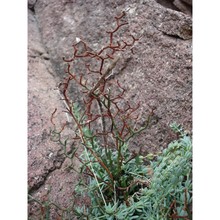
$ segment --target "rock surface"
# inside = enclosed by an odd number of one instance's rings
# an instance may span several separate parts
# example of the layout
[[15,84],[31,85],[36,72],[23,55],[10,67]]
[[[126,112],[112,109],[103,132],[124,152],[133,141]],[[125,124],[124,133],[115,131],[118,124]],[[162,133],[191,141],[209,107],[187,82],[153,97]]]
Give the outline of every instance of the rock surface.
[[156,0],[157,2],[165,7],[178,11],[180,11],[191,16],[192,16],[192,0]]
[[[100,49],[107,38],[106,30],[110,30],[114,22],[114,17],[125,11],[130,33],[141,38],[135,45],[133,49],[134,54],[125,51],[125,57],[130,59],[122,73],[116,76],[127,90],[126,97],[134,102],[141,101],[143,115],[148,112],[149,106],[156,107],[155,123],[146,131],[130,143],[132,150],[141,147],[147,152],[157,152],[164,148],[173,138],[169,128],[170,123],[175,122],[179,123],[190,132],[192,128],[192,53],[192,21],[190,15],[165,7],[153,0],[146,0],[138,1],[134,0],[126,1],[111,1],[87,0],[83,1],[75,0],[28,0],[29,11],[28,26],[29,30],[28,53],[29,68],[28,66],[29,80],[28,102],[29,107],[28,144],[28,183],[31,194],[39,198],[46,193],[45,189],[48,185],[52,185],[52,200],[64,205],[69,202],[65,199],[73,192],[75,176],[71,173],[63,172],[63,167],[66,162],[60,151],[60,146],[50,141],[49,132],[51,127],[50,118],[55,108],[63,108],[60,98],[55,88],[64,75],[64,64],[61,58],[71,56],[73,51],[72,46],[78,37],[83,40],[94,50]],[[77,88],[73,88],[73,98],[79,98],[80,94]],[[66,120],[65,116],[55,118],[59,124]],[[123,62],[116,66],[115,72],[119,69]],[[30,207],[30,213],[34,211],[34,207]]]
[[184,13],[191,15],[192,15],[192,1],[188,0],[175,0],[173,3],[178,9]]
[[[52,127],[50,120],[51,115],[55,108],[63,109],[62,103],[60,101],[60,97],[56,90],[57,82],[55,73],[53,71],[48,54],[46,52],[42,43],[40,34],[35,17],[32,11],[29,11],[28,16],[28,33],[29,37],[28,42],[28,191],[36,198],[41,199],[46,195],[51,185],[51,191],[54,196],[53,201],[57,201],[58,204],[61,199],[63,205],[70,201],[66,198],[72,198],[70,196],[74,189],[74,185],[73,181],[77,178],[75,174],[68,173],[62,170],[64,165],[67,166],[68,160],[66,162],[59,145],[51,140],[50,135],[50,131]],[[29,206],[29,218],[36,212],[36,204]],[[63,124],[67,119],[62,115],[56,118],[57,123]],[[55,184],[59,178],[63,179],[62,183]],[[65,188],[65,195],[62,194],[62,190],[60,184]],[[59,188],[59,199],[56,193]],[[38,215],[35,219],[39,219]],[[65,174],[65,179],[62,178]]]

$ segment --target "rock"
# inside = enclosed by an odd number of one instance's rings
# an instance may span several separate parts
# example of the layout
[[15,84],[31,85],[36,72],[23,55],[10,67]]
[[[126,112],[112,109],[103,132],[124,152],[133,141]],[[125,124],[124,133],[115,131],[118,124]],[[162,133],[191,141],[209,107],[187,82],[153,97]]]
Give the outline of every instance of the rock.
[[[65,161],[61,146],[57,143],[51,141],[50,129],[54,128],[50,120],[52,114],[55,108],[62,110],[64,107],[56,90],[57,84],[56,78],[46,52],[42,43],[39,31],[35,17],[32,11],[28,10],[28,15],[28,88],[28,189],[29,193],[41,199],[41,195],[44,188],[45,184],[56,185],[53,181],[57,182],[57,179],[52,178],[51,176],[54,172],[62,178],[64,178],[65,172],[61,171],[62,165]],[[67,118],[63,115],[58,116],[55,120],[60,124],[64,123]],[[70,183],[66,183],[66,190],[74,191],[74,184]],[[33,208],[30,204],[30,210]]]
[[[48,51],[56,73],[62,78],[64,73],[64,64],[62,61],[62,56],[69,57],[73,53],[72,44],[75,43],[77,38],[83,39],[94,50],[100,48],[107,38],[106,30],[110,29],[114,22],[114,16],[120,14],[123,9],[127,12],[127,20],[129,24],[128,28],[131,33],[137,36],[142,36],[140,41],[134,48],[135,53],[125,69],[124,74],[118,77],[128,90],[127,97],[133,97],[142,101],[144,109],[148,109],[147,104],[152,103],[157,107],[158,118],[162,118],[153,130],[149,130],[145,137],[142,141],[142,145],[154,148],[161,145],[165,147],[167,143],[166,138],[168,134],[161,134],[167,131],[167,125],[173,121],[180,123],[190,131],[191,125],[191,75],[192,59],[191,52],[192,22],[191,17],[182,13],[163,7],[153,0],[143,1],[140,4],[135,1],[123,2],[120,6],[116,3],[96,0],[81,3],[76,1],[62,1],[56,2],[52,0],[38,0],[35,6],[35,10],[42,38],[47,51]],[[77,98],[80,95],[75,87],[73,96]]]
[[179,10],[173,3],[174,0],[156,0],[156,2],[167,8],[171,8],[170,9],[179,11]]
[[182,1],[191,6],[192,6],[192,0],[182,0]]
[[192,9],[191,5],[192,7],[192,2],[187,0],[174,0],[173,4],[181,11],[186,14],[192,15]]
[[162,12],[164,13],[153,15],[154,18],[153,23],[153,24],[158,30],[168,35],[181,38],[185,40],[187,39],[191,39],[192,37],[192,22],[191,17],[184,15],[186,14],[179,13],[175,11],[166,10]]
[[[125,99],[134,103],[141,102],[142,122],[149,111],[149,106],[156,107],[154,120],[150,128],[130,142],[131,149],[138,150],[141,146],[143,151],[154,153],[163,148],[174,138],[168,126],[173,122],[180,123],[187,130],[192,130],[192,31],[192,20],[190,16],[178,11],[164,7],[153,0],[146,0],[138,1],[134,0],[126,1],[103,1],[95,0],[91,1],[51,0],[37,0],[34,6],[35,15],[30,11],[29,22],[29,46],[28,50],[29,56],[29,152],[29,176],[34,180],[29,183],[33,186],[42,181],[48,182],[51,175],[50,181],[61,175],[56,167],[63,167],[59,164],[54,168],[54,160],[59,159],[64,163],[59,153],[59,147],[49,141],[49,118],[55,107],[62,108],[62,104],[58,99],[57,93],[54,89],[56,85],[65,75],[63,57],[71,57],[73,52],[72,44],[78,39],[84,40],[92,50],[100,49],[108,39],[106,31],[114,27],[114,17],[124,11],[127,13],[125,19],[128,23],[127,30],[136,37],[141,37],[133,48],[133,54],[129,51],[125,52],[122,61],[117,64],[114,70],[115,74],[123,67],[122,74],[116,74],[116,79],[120,81],[127,91]],[[77,87],[72,87],[73,100],[81,97],[81,93]],[[76,66],[76,71],[81,72],[80,66]],[[58,122],[67,120],[61,117]],[[48,159],[49,154],[56,155]],[[36,164],[34,172],[32,163]],[[124,60],[129,60],[125,65]]]
[[34,9],[35,3],[38,1],[36,0],[28,0],[28,8],[33,11]]
[[192,0],[156,0],[157,2],[167,8],[174,9],[172,10],[180,11],[191,16],[192,16]]

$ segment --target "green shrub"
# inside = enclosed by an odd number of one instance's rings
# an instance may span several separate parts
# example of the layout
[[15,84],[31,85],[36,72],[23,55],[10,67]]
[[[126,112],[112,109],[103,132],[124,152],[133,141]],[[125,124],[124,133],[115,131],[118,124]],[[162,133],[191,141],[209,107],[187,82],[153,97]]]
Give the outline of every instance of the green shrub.
[[[192,145],[190,137],[182,133],[181,136],[178,140],[172,142],[155,160],[150,162],[150,168],[143,164],[143,156],[137,156],[128,162],[123,164],[123,176],[120,176],[118,181],[124,183],[125,191],[125,195],[118,196],[116,190],[111,192],[105,190],[107,186],[103,181],[100,186],[94,178],[90,178],[88,185],[84,184],[79,184],[77,189],[79,194],[87,194],[91,200],[91,206],[86,208],[78,209],[78,217],[86,216],[90,219],[143,219],[157,220],[178,219],[191,219],[192,193]],[[109,181],[108,176],[103,168],[99,164],[94,162],[95,158],[90,154],[87,158],[84,151],[83,158],[86,162],[91,161],[97,177],[106,181],[106,183]],[[113,164],[117,162],[117,152],[111,152],[111,160]],[[131,156],[126,145],[123,149],[123,154],[127,159]],[[105,152],[96,145],[96,151],[101,151],[101,158],[106,158]],[[104,202],[102,198],[101,191],[104,195],[104,198],[108,198],[108,202]],[[149,169],[152,169],[153,173],[152,177],[148,174]]]
[[167,149],[165,149],[161,155],[157,157],[156,161],[151,162],[151,166],[153,170],[153,175],[151,179],[151,183],[150,188],[144,188],[139,199],[144,205],[143,211],[145,219],[156,219],[160,220],[171,219],[181,219],[177,217],[179,216],[182,220],[185,215],[185,219],[191,219],[192,197],[192,145],[190,137],[183,133],[179,139],[169,144]]

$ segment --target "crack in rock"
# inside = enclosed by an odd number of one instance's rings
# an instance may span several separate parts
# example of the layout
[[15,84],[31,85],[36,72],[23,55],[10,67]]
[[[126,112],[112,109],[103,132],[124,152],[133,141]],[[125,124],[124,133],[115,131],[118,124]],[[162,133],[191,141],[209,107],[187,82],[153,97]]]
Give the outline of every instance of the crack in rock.
[[37,2],[37,0],[28,0],[28,7],[35,15],[35,6]]
[[32,177],[33,180],[33,178],[38,181],[32,186],[28,189],[28,193],[31,194],[38,190],[45,182],[51,173],[56,170],[61,168],[66,158],[65,158],[63,154],[59,155],[58,155],[53,162],[53,166],[47,170],[47,171],[42,174],[44,175],[40,175],[38,176]]

